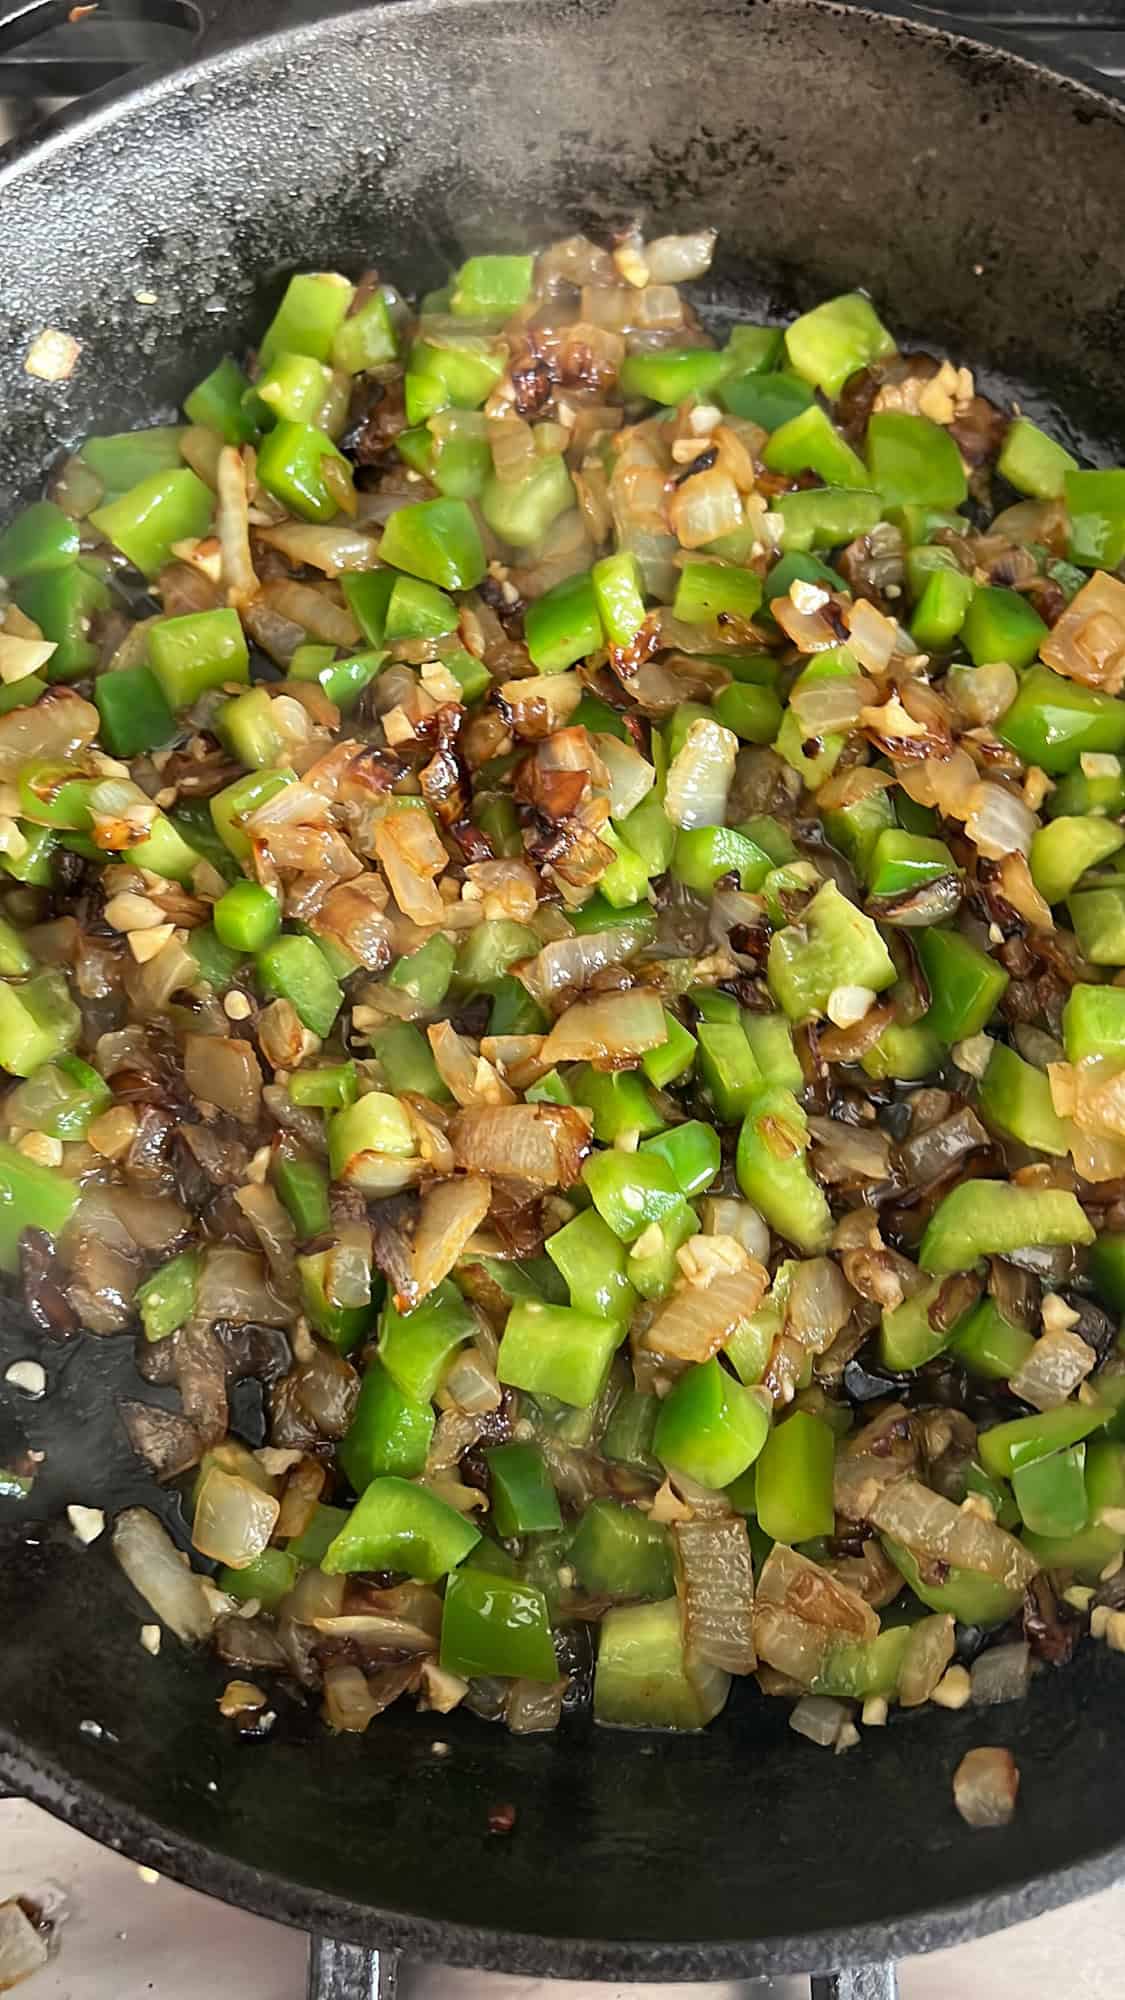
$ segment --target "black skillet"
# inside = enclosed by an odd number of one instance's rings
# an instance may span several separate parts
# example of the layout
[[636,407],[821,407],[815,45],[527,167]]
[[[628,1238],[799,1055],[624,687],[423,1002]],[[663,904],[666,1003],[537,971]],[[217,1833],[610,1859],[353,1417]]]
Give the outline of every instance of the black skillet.
[[[165,415],[221,351],[244,343],[294,266],[370,262],[424,288],[469,248],[514,246],[639,214],[669,229],[711,221],[722,232],[711,300],[771,316],[863,282],[894,329],[953,351],[1085,449],[1125,453],[1125,110],[1100,88],[925,23],[803,0],[400,0],[237,47],[85,115],[0,170],[0,505],[29,490],[62,441]],[[1025,1705],[978,1713],[903,1715],[837,1760],[791,1736],[783,1705],[740,1687],[721,1720],[699,1738],[659,1739],[568,1725],[558,1738],[518,1740],[472,1719],[392,1711],[363,1739],[333,1739],[284,1702],[273,1742],[245,1747],[216,1714],[219,1672],[169,1641],[154,1661],[137,1644],[142,1608],[114,1569],[108,1547],[24,1524],[72,1500],[111,1505],[154,1496],[118,1429],[112,1402],[130,1378],[129,1343],[91,1339],[41,1351],[52,1382],[45,1402],[0,1411],[48,1454],[30,1511],[7,1506],[0,1574],[0,1778],[91,1834],[200,1889],[321,1935],[457,1963],[594,1978],[696,1979],[860,1964],[965,1940],[1106,1884],[1125,1868],[1125,1662],[1088,1647],[1075,1670],[1040,1676]],[[1007,1743],[1024,1775],[1019,1814],[1007,1831],[970,1834],[953,1813],[950,1774],[968,1746]],[[78,335],[82,359],[69,383],[48,388],[21,367],[30,339],[49,324]],[[319,1992],[374,1992],[372,1967],[323,1947]],[[0,1336],[0,1370],[37,1346],[9,1322]],[[517,1807],[510,1836],[488,1834],[489,1806]],[[233,23],[237,36],[268,24],[268,10]]]

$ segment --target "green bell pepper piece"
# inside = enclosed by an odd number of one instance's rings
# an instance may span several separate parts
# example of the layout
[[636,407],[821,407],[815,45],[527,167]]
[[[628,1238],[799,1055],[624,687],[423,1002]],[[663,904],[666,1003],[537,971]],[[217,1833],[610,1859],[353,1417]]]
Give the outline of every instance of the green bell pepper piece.
[[164,620],[150,628],[148,643],[150,663],[168,703],[174,710],[192,705],[207,690],[232,682],[249,682],[249,653],[237,611],[223,608]]
[[[50,682],[75,678],[96,666],[98,649],[89,636],[95,615],[108,610],[112,603],[104,564],[91,562],[88,568],[85,557],[69,567],[28,574],[17,580],[12,591],[19,609],[39,626],[46,640],[54,643],[56,650],[44,669]],[[17,688],[30,696],[30,683],[17,683]]]
[[288,769],[248,773],[214,795],[210,802],[211,818],[216,832],[223,844],[238,861],[247,861],[251,855],[251,841],[243,829],[244,822],[253,812],[286,785],[295,782],[295,773]]
[[154,473],[119,497],[95,509],[89,516],[90,524],[107,541],[115,545],[144,576],[153,577],[170,559],[174,542],[204,536],[210,524],[215,500],[209,488],[188,468]]
[[783,519],[782,547],[787,552],[836,547],[872,530],[881,519],[884,503],[879,493],[838,487],[821,487],[780,495],[775,504]]
[[519,980],[512,975],[504,975],[492,984],[492,1002],[488,1023],[488,1035],[493,1036],[516,1034],[546,1034],[550,1025],[546,1015]]
[[1125,845],[1125,829],[1106,819],[1060,816],[1041,827],[1033,835],[1029,858],[1033,882],[1046,901],[1053,904],[1064,900],[1076,886],[1088,869],[1095,867]]
[[297,273],[290,280],[273,317],[266,329],[259,348],[259,363],[265,369],[279,353],[305,354],[323,362],[329,358],[335,336],[347,313],[354,295],[354,286],[337,272]]
[[431,1402],[409,1400],[378,1359],[366,1371],[349,1428],[338,1448],[338,1460],[355,1493],[362,1494],[373,1480],[389,1474],[410,1480],[423,1472],[436,1421]]
[[737,373],[764,373],[776,369],[783,359],[784,335],[781,328],[748,324],[733,326],[728,333],[726,351]]
[[371,1041],[372,1052],[380,1065],[389,1088],[395,1093],[414,1091],[439,1103],[451,1103],[451,1094],[440,1075],[427,1039],[420,1029],[410,1022],[396,1022],[377,1031]]
[[112,755],[127,759],[170,744],[176,733],[175,718],[159,682],[149,666],[140,665],[100,674],[94,682],[94,698],[101,720],[101,736]]
[[0,977],[23,977],[34,971],[36,961],[16,927],[0,917]]
[[978,1455],[986,1471],[998,1479],[1011,1478],[1017,1469],[1085,1440],[1105,1424],[1110,1413],[1107,1407],[1077,1403],[1073,1401],[981,1430],[978,1437]]
[[721,1147],[717,1133],[708,1125],[698,1120],[688,1121],[642,1141],[639,1149],[640,1153],[659,1155],[670,1167],[683,1195],[688,1198],[703,1192],[715,1179],[721,1164]]
[[630,1250],[626,1267],[630,1283],[642,1298],[652,1301],[665,1297],[680,1276],[676,1253],[699,1229],[699,1221],[694,1210],[686,1200],[681,1200],[677,1206],[650,1227],[653,1233],[644,1232],[643,1249],[639,1246]]
[[964,504],[969,490],[957,443],[946,429],[923,416],[901,411],[875,410],[869,419],[866,437],[866,457],[871,483],[887,506],[918,505],[954,510]]
[[907,893],[941,877],[959,872],[948,848],[943,842],[889,827],[879,833],[875,842],[867,872],[868,890],[871,897],[896,897]]
[[508,364],[507,344],[467,332],[453,345],[444,340],[441,346],[425,340],[415,340],[410,349],[404,387],[407,422],[412,426],[426,423],[429,418],[450,406],[474,410],[483,403]]
[[[24,1230],[31,1227],[42,1229],[52,1237],[59,1235],[68,1221],[78,1200],[78,1187],[64,1178],[56,1169],[43,1167],[29,1159],[13,1146],[0,1141],[0,1270],[17,1274],[20,1266],[19,1247]],[[0,1023],[0,1042],[3,1036],[3,1029]]]
[[[844,749],[846,737],[835,731],[811,740],[816,747],[808,749],[809,738],[794,709],[790,707],[783,713],[774,748],[800,776],[808,790],[818,789],[832,773]],[[804,667],[790,691],[792,696],[822,681],[856,679],[859,674],[858,663],[845,647],[834,647],[821,653]]]
[[385,635],[388,643],[408,638],[440,637],[454,630],[457,624],[457,609],[452,599],[443,591],[417,578],[403,575],[397,578],[391,593],[386,612]]
[[530,294],[534,264],[534,255],[487,254],[469,258],[460,268],[453,281],[450,298],[450,309],[455,316],[507,319],[525,303]]
[[471,1567],[458,1570],[447,1586],[443,1608],[440,1659],[443,1669],[462,1677],[498,1675],[549,1683],[558,1677],[547,1600],[541,1590],[514,1578]]
[[1030,1188],[995,1181],[975,1180],[959,1184],[938,1204],[925,1230],[919,1257],[921,1269],[936,1273],[969,1269],[981,1257],[1006,1254],[1029,1247],[1092,1243],[1096,1234],[1075,1197],[1066,1190]]
[[1125,878],[1115,877],[1071,894],[1067,907],[1082,955],[1094,965],[1125,966]]
[[1102,1231],[1088,1254],[1091,1279],[1098,1297],[1115,1312],[1125,1316],[1125,1234]]
[[278,900],[270,891],[247,879],[233,884],[214,905],[213,918],[215,931],[220,942],[241,956],[257,953],[276,936],[280,930],[281,916]]
[[318,682],[329,699],[345,714],[354,708],[364,691],[378,675],[386,661],[387,653],[378,650],[357,654],[345,660],[334,660],[331,647],[306,646],[298,648],[289,664],[289,679]]
[[930,576],[916,606],[911,625],[912,636],[920,650],[935,652],[947,650],[961,633],[977,589],[973,579],[957,570],[940,569]]
[[395,570],[381,569],[361,572],[345,572],[340,580],[346,602],[369,646],[380,649],[384,645],[387,610],[397,578]]
[[940,1068],[945,1052],[945,1045],[925,1022],[903,1026],[891,1022],[874,1045],[859,1059],[866,1074],[877,1080],[919,1081]]
[[571,1305],[583,1314],[615,1320],[627,1328],[636,1302],[636,1293],[628,1278],[625,1246],[593,1208],[583,1211],[545,1240],[544,1249],[566,1284]]
[[18,682],[0,688],[0,715],[11,713],[14,709],[33,706],[46,690],[47,681],[35,674],[25,677]]
[[866,295],[855,291],[828,300],[796,319],[785,332],[785,344],[789,362],[796,372],[830,398],[838,396],[848,378],[857,371],[896,351],[894,339],[882,324]]
[[804,1076],[794,1047],[791,1028],[782,1014],[753,1014],[746,1011],[742,1017],[742,1028],[765,1083],[798,1092],[804,1088]]
[[273,1182],[280,1200],[292,1219],[298,1242],[306,1242],[329,1230],[331,1223],[328,1177],[320,1163],[308,1155],[282,1151],[275,1154],[271,1169]]
[[397,354],[397,339],[388,299],[380,287],[355,311],[350,311],[338,327],[333,338],[330,357],[333,367],[351,376],[393,363]]
[[368,1091],[354,1103],[338,1111],[328,1123],[327,1132],[330,1172],[337,1179],[347,1172],[362,1185],[362,1173],[357,1174],[357,1164],[368,1154],[407,1158],[415,1149],[410,1121],[396,1097],[379,1091]]
[[795,1097],[786,1089],[766,1085],[753,1100],[740,1131],[736,1162],[737,1179],[743,1194],[777,1232],[807,1256],[819,1254],[827,1248],[832,1229],[831,1213],[824,1195],[810,1173],[804,1156],[809,1145],[807,1119]]
[[1125,469],[1106,470],[1074,470],[1064,472],[1063,488],[1070,525],[1070,561],[1084,568],[1114,571],[1125,556]]
[[930,990],[931,1004],[924,1023],[947,1046],[979,1033],[991,1018],[1007,986],[1009,977],[1002,967],[957,932],[941,927],[923,927],[914,933],[914,941]]
[[287,1544],[287,1553],[295,1557],[300,1564],[319,1567],[326,1550],[345,1525],[349,1512],[348,1508],[318,1504],[309,1524],[300,1535],[292,1538]]
[[356,1103],[358,1093],[358,1077],[355,1063],[350,1060],[338,1065],[318,1065],[308,1069],[301,1069],[291,1075],[288,1088],[291,1100],[294,1104],[335,1111]]
[[1025,1330],[1004,1319],[991,1297],[985,1297],[950,1334],[948,1344],[950,1350],[969,1372],[990,1380],[1007,1380],[1019,1371],[1032,1351],[1035,1339]]
[[894,807],[890,793],[884,789],[867,793],[851,804],[831,809],[821,809],[820,817],[826,837],[850,861],[859,876],[866,878],[870,872],[872,856],[881,834],[895,828]]
[[791,1020],[800,1021],[825,1012],[830,995],[837,987],[857,985],[878,992],[893,984],[896,976],[893,962],[875,923],[846,898],[833,880],[825,881],[803,914],[801,922],[776,931],[770,941],[767,974],[771,995]]
[[1013,1469],[1012,1479],[1013,1493],[1024,1525],[1034,1533],[1047,1536],[1068,1536],[1080,1533],[1087,1526],[1088,1510],[1084,1473],[1086,1446],[1080,1443]]
[[1015,702],[997,724],[997,733],[1028,765],[1037,764],[1052,777],[1073,771],[1083,752],[1118,753],[1125,749],[1125,702],[1060,676],[1043,664],[1035,664],[1023,676]]
[[260,985],[269,996],[285,998],[292,1004],[304,1026],[323,1039],[330,1033],[343,1000],[342,990],[330,971],[322,954],[312,939],[300,936],[281,936],[259,952],[256,958],[256,973]]
[[340,393],[341,386],[329,367],[310,356],[282,352],[277,355],[255,384],[252,393],[276,421],[312,426],[327,434],[340,427],[333,419],[346,400]]
[[[485,480],[480,503],[485,521],[499,539],[516,549],[530,548],[542,540],[553,523],[575,503],[575,493],[569,470],[561,454],[549,454],[539,458],[533,468],[522,479],[512,482],[503,481],[493,474]],[[612,557],[606,561],[617,562],[618,558]]]
[[932,1326],[929,1312],[940,1294],[942,1280],[936,1279],[894,1309],[883,1309],[879,1339],[879,1359],[883,1366],[895,1372],[906,1372],[919,1368],[942,1352],[949,1340],[949,1332]]
[[664,1043],[644,1054],[641,1059],[641,1068],[644,1074],[655,1087],[662,1090],[686,1075],[694,1065],[697,1052],[697,1039],[665,1008],[664,1015],[667,1037]]
[[716,1491],[730,1484],[758,1458],[770,1432],[769,1408],[761,1394],[737,1382],[715,1358],[687,1369],[661,1404],[654,1436],[654,1453],[665,1467],[677,1469]]
[[405,1573],[423,1583],[432,1583],[454,1570],[480,1539],[479,1529],[426,1488],[396,1476],[379,1477],[366,1487],[343,1528],[324,1554],[321,1566],[327,1574],[388,1569]]
[[325,460],[335,460],[350,475],[350,465],[324,431],[309,423],[281,420],[266,434],[258,448],[257,475],[262,486],[298,518],[315,523],[331,521],[339,511],[339,501],[324,479],[322,467]]
[[265,686],[257,686],[222,703],[216,712],[213,726],[222,743],[241,764],[253,770],[275,767],[284,755],[287,741],[276,719],[273,703]]
[[194,928],[189,934],[187,949],[197,961],[201,980],[220,993],[225,993],[233,982],[242,962],[241,955],[230,950],[218,940],[213,925]]
[[594,1403],[601,1392],[614,1353],[624,1333],[619,1321],[529,1299],[516,1302],[510,1311],[500,1345],[496,1371],[501,1382],[534,1395],[546,1394],[580,1409]]
[[714,698],[712,708],[715,718],[744,741],[765,745],[773,741],[782,723],[783,711],[777,696],[771,689],[750,684],[735,683],[720,691]]
[[391,1301],[384,1308],[380,1327],[379,1356],[387,1372],[407,1399],[420,1404],[432,1400],[454,1355],[476,1333],[476,1322],[471,1309],[450,1279],[444,1279],[412,1312],[400,1313]]
[[667,1599],[676,1589],[669,1530],[636,1509],[609,1499],[597,1499],[587,1507],[571,1541],[568,1559],[584,1589],[592,1595],[621,1599]]
[[633,1388],[626,1388],[615,1404],[601,1442],[600,1450],[604,1457],[615,1462],[639,1464],[650,1462],[652,1458],[652,1444],[660,1401],[655,1395],[645,1394]]
[[1067,474],[1078,471],[1077,462],[1070,453],[1026,417],[1018,417],[1009,426],[997,462],[997,471],[1020,493],[1039,500],[1062,499]]
[[535,956],[540,948],[540,939],[529,927],[510,919],[494,919],[480,923],[466,936],[461,946],[456,965],[457,980],[460,985],[474,991],[486,987],[509,971],[510,967],[519,960]]
[[297,1263],[302,1309],[315,1329],[344,1355],[353,1351],[367,1335],[374,1325],[377,1310],[375,1302],[353,1307],[341,1307],[328,1297],[326,1286],[328,1251],[298,1255]]
[[623,648],[628,647],[640,631],[645,619],[644,586],[640,568],[635,557],[626,550],[596,562],[590,574],[594,593],[607,644]]
[[680,1206],[682,1197],[673,1173],[665,1161],[653,1156],[615,1150],[594,1153],[584,1164],[582,1177],[598,1212],[617,1236],[624,1242],[633,1243],[652,1222],[657,1222]]
[[664,1602],[616,1607],[607,1612],[600,1625],[594,1693],[594,1720],[605,1725],[686,1730],[703,1729],[723,1707],[729,1688],[729,1675],[688,1661],[685,1652],[678,1601],[671,1597]]
[[730,1124],[744,1118],[764,1081],[740,1022],[703,1022],[698,1029],[699,1073],[720,1121]]
[[716,399],[724,409],[741,418],[751,421],[772,432],[813,404],[813,392],[797,377],[778,372],[756,370],[746,373],[733,373],[716,386]]
[[204,427],[218,434],[226,444],[235,446],[254,441],[258,434],[258,427],[244,400],[252,391],[250,381],[240,366],[231,356],[225,356],[185,399],[184,410],[191,424]]
[[982,585],[976,589],[964,619],[961,636],[971,659],[978,666],[997,661],[1005,661],[1018,669],[1030,666],[1049,630],[1027,598],[1012,590]]
[[64,1054],[55,1061],[44,1064],[10,1092],[4,1103],[9,1130],[32,1131],[65,1141],[85,1139],[90,1123],[112,1102],[112,1092],[97,1071],[77,1056]]
[[26,821],[64,831],[88,831],[92,825],[90,795],[94,787],[94,780],[75,776],[71,766],[64,763],[36,763],[22,765],[18,775],[21,817]]
[[987,1626],[1004,1622],[1020,1607],[1023,1594],[1021,1590],[1012,1588],[983,1573],[955,1566],[941,1565],[943,1576],[941,1582],[931,1581],[915,1554],[886,1536],[880,1536],[883,1547],[917,1598],[932,1611],[947,1614],[966,1625]]
[[180,426],[152,426],[135,431],[87,438],[80,449],[79,456],[104,486],[106,498],[115,499],[157,473],[179,469],[183,463],[180,446],[183,432]]
[[1078,984],[1071,988],[1063,1009],[1062,1028],[1067,1060],[1073,1064],[1094,1056],[1125,1060],[1125,987]]
[[[666,349],[627,355],[620,371],[618,385],[621,394],[627,399],[646,399],[672,408],[690,396],[707,399],[732,370],[728,353],[702,348]],[[704,448],[705,440],[700,440],[700,450]]]
[[517,1441],[497,1447],[484,1454],[489,1473],[493,1524],[497,1533],[505,1539],[561,1530],[562,1521],[557,1498],[542,1453],[534,1444]]
[[275,1611],[294,1586],[299,1572],[299,1563],[291,1552],[268,1546],[247,1565],[239,1569],[221,1566],[215,1579],[219,1588],[240,1601],[256,1600],[266,1611]]
[[80,551],[79,531],[74,521],[51,501],[39,501],[22,510],[0,535],[0,575],[10,580],[26,575],[67,567],[76,561]]
[[996,1041],[978,1092],[978,1105],[986,1121],[1028,1146],[1056,1157],[1066,1157],[1071,1136],[1066,1123],[1055,1111],[1047,1075],[1027,1062],[1005,1044]]
[[863,462],[832,424],[822,407],[814,403],[772,432],[763,454],[763,461],[768,471],[791,477],[811,470],[827,485],[864,489],[869,486],[868,472]]
[[399,510],[388,520],[380,548],[382,561],[447,590],[473,589],[482,581],[487,566],[476,520],[465,501],[444,498],[417,503]]
[[71,1049],[79,1036],[81,1021],[62,974],[51,968],[19,984],[0,980],[0,1067],[17,1076],[28,1077],[44,1063]]
[[795,1543],[834,1533],[833,1479],[836,1441],[831,1428],[816,1415],[797,1409],[771,1430],[755,1465],[756,1512],[761,1528],[776,1541]]
[[881,1630],[871,1642],[839,1641],[830,1647],[822,1665],[809,1682],[810,1691],[816,1695],[847,1699],[891,1698],[897,1693],[914,1628],[908,1624]]
[[730,565],[699,560],[688,562],[680,572],[673,608],[675,616],[683,622],[698,625],[716,624],[727,619],[752,620],[761,605],[763,592],[762,580],[755,572]]
[[388,975],[387,984],[397,991],[404,991],[425,1012],[437,1011],[446,996],[453,974],[456,953],[452,941],[443,933],[437,933],[418,949],[399,958]]

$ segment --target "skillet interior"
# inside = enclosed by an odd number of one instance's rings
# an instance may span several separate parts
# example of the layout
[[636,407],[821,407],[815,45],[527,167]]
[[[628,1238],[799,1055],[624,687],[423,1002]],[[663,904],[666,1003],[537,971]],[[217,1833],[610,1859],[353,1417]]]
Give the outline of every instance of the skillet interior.
[[[810,0],[716,0],[685,10],[666,0],[400,0],[400,4],[274,38],[114,105],[0,173],[0,491],[7,506],[66,439],[165,414],[222,350],[244,343],[293,265],[378,260],[402,282],[429,283],[465,249],[511,246],[638,212],[672,228],[706,219],[722,230],[714,302],[773,314],[863,281],[892,326],[991,367],[1032,410],[1120,457],[1125,429],[1119,362],[1125,318],[1125,247],[1117,212],[1125,171],[1125,119],[1107,99],[936,31]],[[195,1885],[307,1926],[386,1939],[450,1960],[596,1976],[701,1977],[909,1952],[1013,1920],[1109,1878],[1125,1859],[1125,1806],[1107,1778],[1125,1749],[1119,1663],[1101,1649],[1074,1673],[1040,1680],[1026,1706],[974,1716],[909,1717],[836,1762],[790,1737],[783,1712],[744,1689],[706,1736],[679,1741],[603,1733],[519,1742],[472,1720],[391,1713],[363,1740],[332,1740],[294,1719],[267,1748],[236,1747],[213,1708],[220,1675],[169,1643],[154,1662],[136,1644],[140,1612],[102,1545],[83,1553],[54,1533],[35,1541],[12,1525],[0,1565],[0,1770],[54,1810]],[[40,1499],[120,1502],[145,1486],[116,1428],[111,1399],[128,1368],[127,1341],[44,1355],[58,1387],[26,1420],[29,1440],[49,1449]],[[1024,1772],[1021,1813],[1006,1832],[974,1840],[952,1813],[948,1778],[970,1742],[1009,1742]],[[51,390],[23,375],[22,354],[44,324],[76,332],[84,352],[72,382]],[[519,1809],[513,1837],[488,1838],[486,1808],[507,1799]],[[32,1346],[14,1327],[0,1335],[0,1368]]]

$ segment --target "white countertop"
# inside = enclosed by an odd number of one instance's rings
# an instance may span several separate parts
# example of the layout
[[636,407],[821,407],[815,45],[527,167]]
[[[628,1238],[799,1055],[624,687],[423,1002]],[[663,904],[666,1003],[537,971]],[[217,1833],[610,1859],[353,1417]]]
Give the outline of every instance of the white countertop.
[[[0,1900],[26,1894],[58,1912],[57,1948],[50,1963],[15,1990],[23,2000],[195,2000],[213,1994],[228,2000],[300,2000],[304,1992],[304,1942],[300,1934],[206,1899],[165,1879],[145,1880],[133,1864],[21,1801],[0,1801]],[[899,1972],[901,2000],[1036,2000],[1051,1990],[1062,2000],[1125,2000],[1125,1884],[1093,1898],[971,1945],[904,1962]],[[807,2000],[807,1984],[800,1980],[646,1987],[556,1982],[405,1965],[400,1976],[400,2000],[613,2000],[657,2000]]]

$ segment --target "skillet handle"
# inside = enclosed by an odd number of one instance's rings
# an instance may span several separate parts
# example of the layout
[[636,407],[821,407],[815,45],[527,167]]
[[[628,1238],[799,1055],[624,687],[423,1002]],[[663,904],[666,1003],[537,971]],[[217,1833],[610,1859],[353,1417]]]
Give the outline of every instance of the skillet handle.
[[309,1941],[309,1949],[306,2000],[395,2000],[397,1990],[399,1954],[392,1950],[373,1950],[314,1934]]
[[898,1983],[894,1964],[874,1964],[845,1969],[822,1975],[814,1975],[811,1980],[811,2000],[898,2000]]

